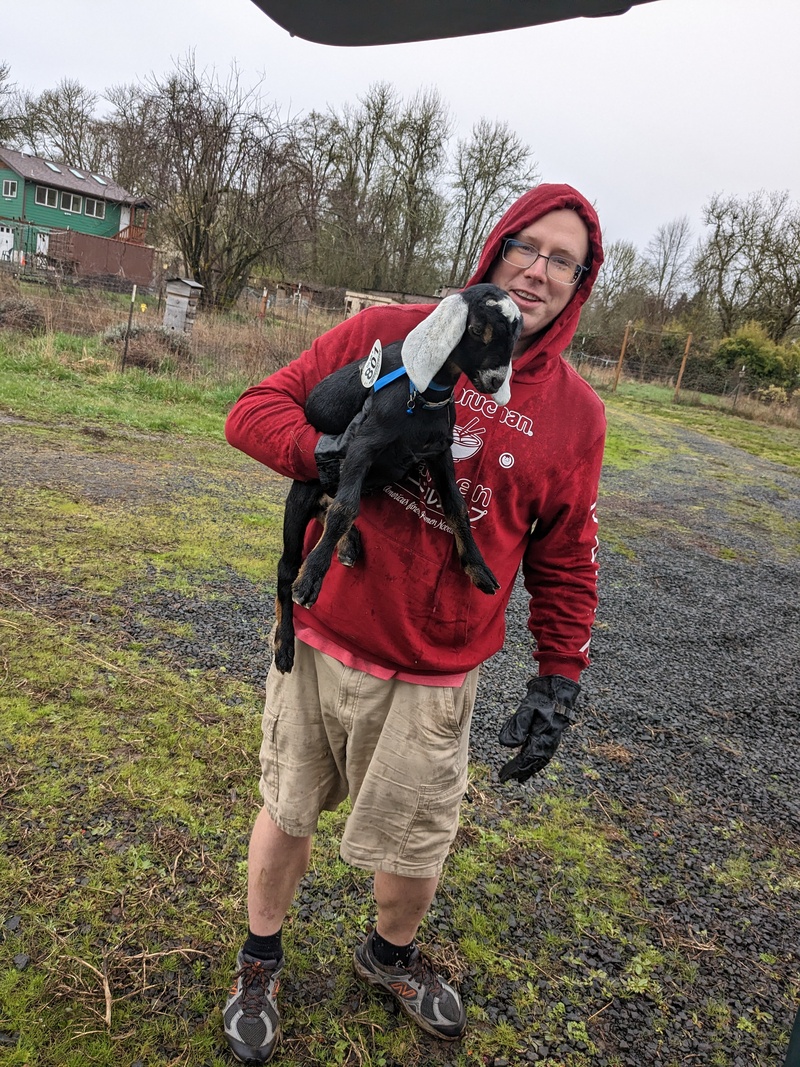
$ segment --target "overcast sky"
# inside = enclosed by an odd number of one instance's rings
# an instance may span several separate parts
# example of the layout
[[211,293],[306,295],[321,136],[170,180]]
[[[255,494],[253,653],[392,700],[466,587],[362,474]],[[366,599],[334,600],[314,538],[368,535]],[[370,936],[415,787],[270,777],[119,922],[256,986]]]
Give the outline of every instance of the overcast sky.
[[[465,135],[481,117],[504,119],[532,149],[544,180],[572,183],[597,205],[607,241],[627,238],[643,249],[659,225],[686,214],[699,236],[702,205],[714,191],[744,195],[759,190],[787,190],[800,201],[800,4],[795,0],[656,0],[615,18],[574,20],[552,25],[442,41],[359,49],[328,47],[292,38],[247,0],[139,0],[134,4],[99,0],[38,0],[33,8],[4,0],[0,60],[10,64],[12,82],[36,92],[53,87],[66,75],[95,90],[169,71],[192,49],[199,67],[214,67],[224,76],[236,61],[248,86],[264,78],[262,92],[290,115],[355,101],[374,81],[389,81],[407,98],[421,87],[436,86],[450,110],[457,134]],[[575,88],[563,89],[571,77]]]

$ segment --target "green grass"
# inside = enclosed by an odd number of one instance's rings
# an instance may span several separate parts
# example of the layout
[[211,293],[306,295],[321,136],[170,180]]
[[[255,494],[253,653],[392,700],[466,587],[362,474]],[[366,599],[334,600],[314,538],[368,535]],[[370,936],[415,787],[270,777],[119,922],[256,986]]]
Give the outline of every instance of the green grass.
[[[602,395],[607,406],[612,441],[614,433],[619,432],[618,420],[625,420],[626,426],[630,417],[643,416],[658,434],[670,435],[670,427],[688,429],[735,446],[752,455],[800,469],[800,429],[794,426],[784,426],[756,421],[728,408],[714,405],[715,398],[707,398],[710,406],[704,407],[672,403],[672,390],[661,387],[629,383],[616,394]],[[636,445],[635,436],[631,445]]]
[[77,422],[82,421],[98,427],[120,427],[147,433],[164,433],[219,438],[230,406],[245,387],[245,382],[221,387],[213,382],[186,382],[175,376],[155,376],[134,367],[119,373],[116,352],[102,347],[98,341],[75,338],[64,334],[50,334],[33,339],[0,333],[0,409],[10,414],[32,420]]
[[[31,341],[0,336],[0,389],[4,411],[31,421],[0,424],[0,445],[7,463],[21,463],[18,485],[3,486],[0,682],[0,1030],[2,1067],[220,1066],[230,1063],[221,1038],[221,1007],[245,924],[245,856],[254,812],[262,693],[230,663],[202,670],[169,650],[168,637],[191,638],[193,621],[159,618],[145,610],[146,597],[163,590],[214,609],[214,597],[230,575],[272,588],[285,484],[225,445],[221,430],[233,393],[104,367],[102,350],[52,337]],[[573,1046],[568,1056],[543,1060],[546,1067],[589,1067],[599,1053],[602,1010],[612,1000],[648,1003],[656,1032],[671,1016],[674,990],[689,992],[699,1026],[714,1037],[718,1059],[740,1039],[774,1039],[776,1022],[704,995],[683,932],[655,921],[647,900],[650,875],[626,826],[631,816],[586,769],[592,794],[580,797],[559,785],[557,767],[545,778],[536,808],[519,807],[491,785],[487,768],[475,766],[458,838],[436,902],[421,934],[438,964],[458,979],[470,974],[476,993],[468,1005],[469,1037],[455,1048],[440,1048],[355,983],[349,954],[372,918],[368,877],[337,857],[347,807],[323,817],[303,890],[317,909],[294,908],[287,922],[282,1065],[342,1064],[348,1067],[481,1067],[499,1057],[518,1065],[529,1034]],[[674,420],[626,399],[610,402],[610,466],[649,464],[676,446]],[[705,872],[709,883],[773,899],[798,889],[777,854],[755,855],[740,826],[727,828],[728,861]],[[572,946],[589,935],[621,959],[616,971],[581,959]],[[513,982],[515,1019],[491,1020],[487,1006]],[[518,876],[517,857],[536,855],[536,878]],[[785,961],[761,959],[774,985]],[[443,940],[437,931],[445,908],[454,934]]]
[[626,470],[650,462],[667,452],[667,446],[654,435],[651,428],[645,421],[632,418],[624,411],[608,406],[607,411],[608,428],[604,456],[604,465],[613,469]]

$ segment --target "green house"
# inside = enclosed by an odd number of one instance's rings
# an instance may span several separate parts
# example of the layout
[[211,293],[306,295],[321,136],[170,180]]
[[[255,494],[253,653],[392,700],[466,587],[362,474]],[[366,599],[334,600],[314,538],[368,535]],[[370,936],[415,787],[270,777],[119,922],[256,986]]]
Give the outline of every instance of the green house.
[[[70,269],[78,275],[102,273],[95,268],[100,261],[111,274],[126,274],[116,263],[126,261],[132,266],[143,258],[142,254],[124,256],[125,247],[145,245],[149,202],[133,196],[110,178],[87,170],[43,159],[0,145],[0,264],[11,262],[23,268],[52,266],[54,250],[66,248],[64,234],[70,234]],[[114,242],[114,246],[106,246],[94,238]],[[115,263],[113,271],[106,264]]]

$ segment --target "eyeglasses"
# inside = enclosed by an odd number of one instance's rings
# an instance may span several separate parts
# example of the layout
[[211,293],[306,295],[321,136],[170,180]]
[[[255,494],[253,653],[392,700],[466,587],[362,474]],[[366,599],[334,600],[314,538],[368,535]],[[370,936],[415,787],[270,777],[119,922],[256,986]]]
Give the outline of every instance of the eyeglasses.
[[526,268],[531,267],[540,257],[546,261],[546,274],[548,278],[561,284],[574,285],[589,268],[571,259],[559,255],[543,256],[536,247],[508,237],[503,243],[502,254],[502,259],[514,266]]

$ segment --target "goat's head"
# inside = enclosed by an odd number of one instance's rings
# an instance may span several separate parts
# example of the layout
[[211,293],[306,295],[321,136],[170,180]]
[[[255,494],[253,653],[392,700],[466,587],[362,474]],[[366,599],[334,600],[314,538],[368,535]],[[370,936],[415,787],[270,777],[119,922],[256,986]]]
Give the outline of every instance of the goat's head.
[[489,283],[481,283],[445,298],[427,318],[410,332],[403,343],[402,359],[410,378],[420,390],[425,390],[436,375],[445,368],[450,369],[454,380],[462,371],[479,391],[492,394],[498,404],[507,404],[510,398],[511,359],[514,346],[522,327],[522,317],[516,305],[505,291]]

